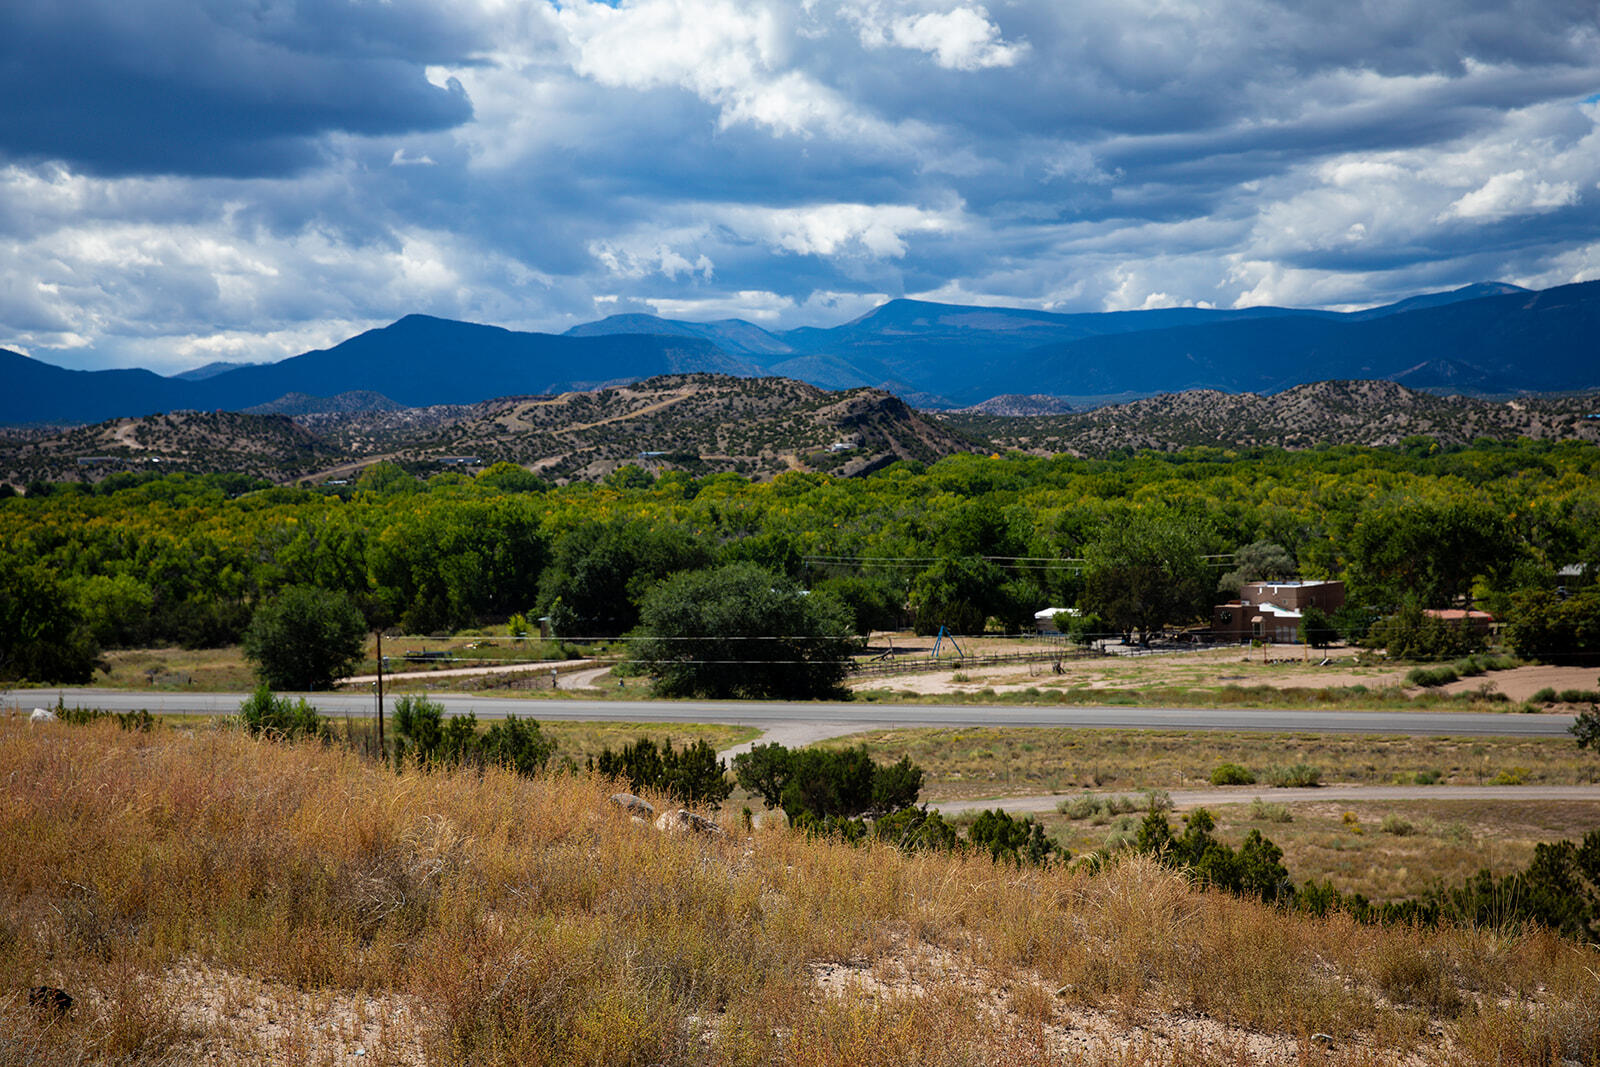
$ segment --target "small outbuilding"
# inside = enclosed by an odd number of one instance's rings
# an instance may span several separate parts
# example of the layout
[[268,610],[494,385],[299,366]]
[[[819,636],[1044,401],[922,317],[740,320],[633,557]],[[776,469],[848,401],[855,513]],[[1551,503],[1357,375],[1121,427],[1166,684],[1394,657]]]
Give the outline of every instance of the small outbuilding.
[[1061,631],[1056,621],[1057,615],[1065,615],[1071,617],[1077,617],[1079,613],[1077,608],[1051,607],[1034,613],[1035,624],[1038,635],[1059,635]]

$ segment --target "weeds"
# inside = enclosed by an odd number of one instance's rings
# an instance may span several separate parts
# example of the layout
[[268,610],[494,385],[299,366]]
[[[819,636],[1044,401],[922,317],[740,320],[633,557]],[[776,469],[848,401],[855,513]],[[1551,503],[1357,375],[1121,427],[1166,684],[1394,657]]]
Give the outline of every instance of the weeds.
[[1287,804],[1266,802],[1258,797],[1253,800],[1249,810],[1249,818],[1255,821],[1265,821],[1282,824],[1293,822],[1293,816]]
[[1287,766],[1275,766],[1268,769],[1266,779],[1271,786],[1280,788],[1313,787],[1320,785],[1322,776],[1319,768],[1309,764],[1297,763]]
[[1256,777],[1246,768],[1236,763],[1222,763],[1212,771],[1209,778],[1211,784],[1218,786],[1243,785],[1255,784]]
[[925,771],[924,798],[934,802],[1007,793],[1055,793],[1070,797],[1082,789],[1130,794],[1150,787],[1193,788],[1222,763],[1235,763],[1251,770],[1259,784],[1277,786],[1266,771],[1276,761],[1315,768],[1319,784],[1357,782],[1380,784],[1485,784],[1508,768],[1529,768],[1528,781],[1543,784],[1582,784],[1596,780],[1596,761],[1567,738],[1508,738],[1388,737],[1295,734],[1261,735],[1020,727],[1001,728],[919,728],[869,732],[822,744],[834,748],[866,742],[875,760],[894,761],[907,756]]
[[1406,684],[1430,688],[1437,688],[1458,681],[1461,676],[1453,666],[1446,665],[1432,668],[1413,668],[1406,676]]
[[1399,815],[1391,813],[1384,816],[1380,824],[1380,832],[1397,836],[1408,836],[1416,832],[1416,827],[1410,821]]
[[1165,792],[1149,791],[1140,799],[1118,795],[1099,795],[1087,792],[1075,797],[1058,802],[1056,810],[1060,814],[1077,821],[1092,819],[1108,820],[1113,817],[1136,811],[1166,811],[1172,807],[1171,798]]

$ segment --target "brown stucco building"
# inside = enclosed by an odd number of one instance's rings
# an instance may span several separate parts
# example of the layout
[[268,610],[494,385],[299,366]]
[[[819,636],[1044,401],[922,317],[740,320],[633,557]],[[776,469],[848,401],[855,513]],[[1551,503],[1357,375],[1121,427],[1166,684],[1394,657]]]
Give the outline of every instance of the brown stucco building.
[[1315,607],[1329,615],[1345,604],[1345,587],[1342,581],[1279,581],[1248,583],[1242,586],[1239,600],[1215,606],[1211,633],[1220,641],[1259,640],[1293,644],[1300,640],[1299,628],[1305,607]]

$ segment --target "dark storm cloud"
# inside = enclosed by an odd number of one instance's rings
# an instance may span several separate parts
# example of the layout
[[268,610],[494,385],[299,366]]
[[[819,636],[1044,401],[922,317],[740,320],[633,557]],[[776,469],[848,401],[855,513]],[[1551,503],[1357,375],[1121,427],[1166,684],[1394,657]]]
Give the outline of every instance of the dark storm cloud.
[[1360,304],[1495,277],[1537,285],[1600,275],[1600,106],[1582,104],[1600,89],[1600,8],[1564,0],[1393,0],[1389,3],[1142,0],[698,0],[393,2],[50,4],[27,0],[0,7],[0,90],[26,105],[0,112],[0,344],[82,353],[82,361],[283,356],[414,311],[553,330],[621,308],[706,318],[745,314],[773,326],[842,321],[884,296],[911,294],[1081,310],[1183,303]]
[[106,174],[278,175],[296,172],[323,159],[320,136],[333,131],[373,135],[446,128],[469,120],[472,108],[459,86],[436,87],[424,78],[424,63],[464,61],[471,43],[453,26],[447,12],[419,4],[211,3],[164,0],[134,4],[88,0],[14,0],[0,7],[0,91],[10,103],[0,113],[0,155],[19,160],[60,160],[83,172]]

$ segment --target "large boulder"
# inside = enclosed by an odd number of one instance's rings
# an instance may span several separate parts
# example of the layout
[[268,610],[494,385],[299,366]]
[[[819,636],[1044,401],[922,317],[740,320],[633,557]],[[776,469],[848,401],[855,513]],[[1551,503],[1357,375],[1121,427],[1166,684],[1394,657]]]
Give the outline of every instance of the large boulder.
[[725,832],[712,820],[682,808],[664,813],[654,823],[656,830],[664,832],[684,832],[720,835]]
[[610,802],[620,807],[631,815],[648,819],[655,815],[655,810],[653,806],[643,799],[630,793],[618,793],[610,796]]

